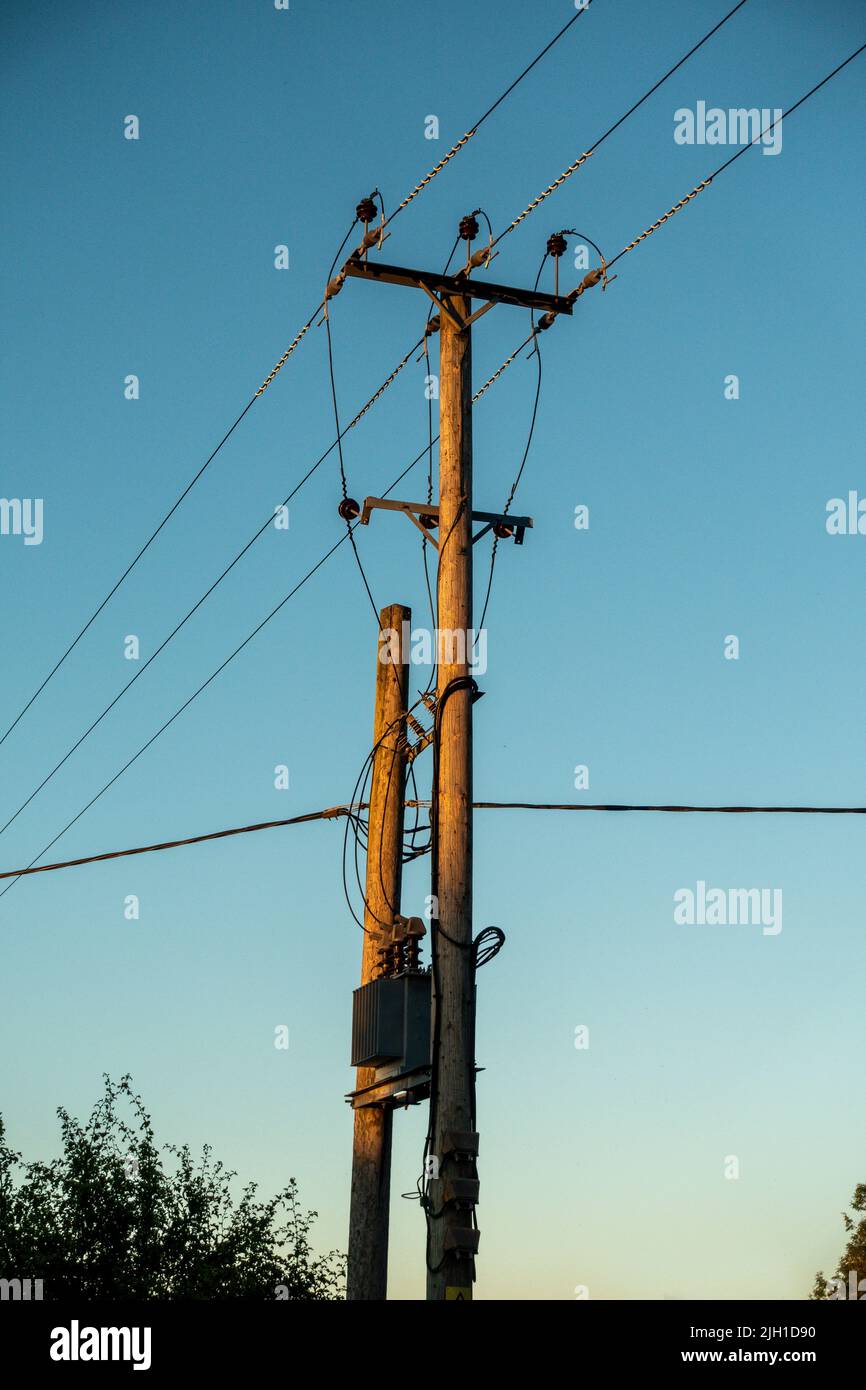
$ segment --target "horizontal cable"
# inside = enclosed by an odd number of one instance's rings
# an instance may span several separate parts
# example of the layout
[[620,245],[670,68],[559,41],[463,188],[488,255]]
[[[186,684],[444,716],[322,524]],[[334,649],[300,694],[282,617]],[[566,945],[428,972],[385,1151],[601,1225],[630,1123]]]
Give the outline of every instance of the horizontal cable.
[[[153,844],[81,857],[67,861],[0,872],[0,880],[48,872],[126,857],[156,852],[240,835],[316,821],[351,816],[369,808],[368,801],[339,805],[293,817],[241,826]],[[635,812],[729,814],[795,814],[866,815],[866,807],[713,805],[542,803],[518,802],[479,802],[472,802],[474,809],[530,810],[560,812]],[[406,808],[430,808],[431,800],[416,799],[403,802]]]

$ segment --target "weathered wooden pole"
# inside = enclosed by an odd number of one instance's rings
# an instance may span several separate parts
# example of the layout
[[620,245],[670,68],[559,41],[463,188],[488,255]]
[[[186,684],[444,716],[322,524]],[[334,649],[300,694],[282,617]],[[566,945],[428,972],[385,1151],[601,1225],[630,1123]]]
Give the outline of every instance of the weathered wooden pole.
[[[404,719],[408,686],[408,654],[403,648],[403,635],[411,629],[411,609],[395,604],[381,610],[377,649],[373,763],[370,797],[361,985],[373,980],[377,961],[376,933],[400,911],[405,781]],[[391,1146],[393,1110],[388,1104],[358,1107],[354,1112],[353,1156],[347,1274],[348,1300],[385,1300],[387,1282]],[[374,1084],[375,1068],[356,1068],[356,1089]],[[381,660],[389,651],[397,660]],[[382,634],[392,637],[390,643],[382,642]]]
[[470,1299],[475,1259],[453,1244],[472,1218],[448,1197],[455,1180],[475,1177],[475,1161],[448,1150],[448,1136],[475,1130],[474,1006],[475,988],[472,937],[472,699],[468,682],[449,691],[452,683],[468,676],[471,657],[472,599],[472,467],[470,298],[455,294],[444,299],[440,322],[440,480],[438,610],[439,638],[437,699],[439,728],[436,798],[437,854],[435,893],[439,901],[430,943],[434,958],[432,1129],[431,1155],[441,1175],[429,1182],[428,1193],[431,1202],[427,1294],[428,1300]]

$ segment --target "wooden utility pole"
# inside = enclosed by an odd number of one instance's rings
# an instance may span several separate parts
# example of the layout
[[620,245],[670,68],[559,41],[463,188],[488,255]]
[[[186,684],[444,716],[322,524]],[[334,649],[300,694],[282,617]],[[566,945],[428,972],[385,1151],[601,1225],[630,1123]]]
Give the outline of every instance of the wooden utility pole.
[[[379,660],[388,645],[377,642],[373,764],[370,797],[361,985],[373,980],[377,963],[377,934],[383,922],[390,925],[400,909],[402,869],[405,775],[404,715],[407,707],[408,653],[403,650],[403,634],[411,629],[411,610],[395,603],[380,612],[380,633],[395,633],[390,650],[399,654],[396,662]],[[387,1104],[365,1106],[354,1110],[353,1156],[347,1274],[348,1300],[385,1300],[387,1281],[391,1146],[393,1109]],[[358,1067],[355,1081],[358,1089],[373,1084],[376,1074],[374,1067]]]
[[[440,498],[438,506],[367,497],[363,509],[351,502],[363,525],[377,509],[400,510],[431,539],[438,552],[438,599],[437,774],[431,823],[436,824],[433,896],[437,897],[431,936],[433,1003],[430,1081],[431,1116],[426,1197],[428,1208],[427,1299],[432,1300],[471,1300],[478,1235],[473,1222],[478,1193],[475,1111],[475,967],[472,939],[472,684],[468,679],[471,658],[472,600],[472,544],[491,530],[520,544],[532,519],[472,511],[471,324],[499,303],[528,308],[545,315],[537,324],[540,332],[560,314],[572,315],[575,296],[552,295],[472,278],[472,272],[490,261],[490,246],[467,256],[466,268],[454,275],[384,264],[355,251],[326,290],[326,298],[338,293],[347,278],[420,288],[439,308],[440,358]],[[469,243],[478,233],[474,213],[460,222],[460,236]],[[473,537],[472,520],[485,523]],[[483,301],[474,311],[472,299]]]
[[475,1073],[474,1040],[475,987],[472,942],[472,697],[468,683],[449,692],[451,684],[467,676],[471,658],[472,596],[472,461],[470,300],[462,295],[444,300],[440,320],[440,463],[438,613],[439,637],[437,692],[439,712],[438,786],[434,787],[438,849],[434,892],[439,902],[430,945],[434,956],[432,1133],[431,1154],[442,1174],[427,1185],[431,1204],[427,1299],[470,1298],[475,1260],[446,1246],[455,1229],[466,1227],[469,1217],[445,1199],[446,1181],[474,1177],[474,1161],[445,1153],[447,1134],[472,1132],[475,1127]]

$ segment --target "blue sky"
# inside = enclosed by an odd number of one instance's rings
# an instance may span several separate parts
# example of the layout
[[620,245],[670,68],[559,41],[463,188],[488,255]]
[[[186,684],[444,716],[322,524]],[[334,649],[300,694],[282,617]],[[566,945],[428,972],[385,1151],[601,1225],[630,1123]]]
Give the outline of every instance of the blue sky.
[[[536,518],[523,549],[501,546],[488,622],[489,662],[475,724],[479,799],[864,804],[864,537],[827,535],[826,501],[866,487],[862,464],[862,181],[854,175],[863,68],[860,59],[786,122],[778,156],[752,151],[618,266],[619,278],[545,335],[539,421],[515,506]],[[323,0],[120,8],[98,3],[7,8],[5,322],[3,496],[44,498],[43,544],[0,535],[2,659],[0,723],[5,728],[276,362],[312,309],[359,198],[378,185],[390,211],[571,15],[567,0],[499,0],[461,63],[453,38],[467,33],[465,5]],[[584,1284],[593,1298],[801,1297],[842,1248],[839,1211],[863,1176],[863,825],[859,818],[605,816],[477,813],[475,913],[507,932],[507,947],[479,978],[480,1297],[569,1299]],[[104,1072],[132,1071],[164,1139],[204,1144],[267,1190],[296,1175],[324,1247],[345,1246],[351,1145],[349,1025],[362,945],[340,891],[341,827],[325,823],[25,880],[0,900],[3,1107],[16,1146],[42,1157],[56,1146],[55,1105],[89,1111]],[[61,858],[302,812],[346,800],[371,742],[375,626],[349,547],[343,547],[237,660],[55,848]],[[333,438],[324,329],[313,329],[0,753],[5,821],[134,672],[123,639],[136,633],[145,659]],[[752,0],[503,245],[492,278],[531,285],[550,231],[576,226],[612,256],[734,151],[673,141],[679,107],[787,107],[864,40],[863,7],[849,0]],[[498,232],[726,12],[724,0],[598,1],[395,224],[383,258],[432,268],[445,262],[460,216],[481,204]],[[338,463],[332,456],[292,503],[289,532],[270,531],[0,841],[3,869],[31,859],[340,536]],[[419,335],[427,310],[421,293],[350,282],[332,308],[336,380],[343,418],[357,411]],[[413,362],[344,446],[353,495],[378,494],[426,442],[424,366]],[[520,359],[474,409],[476,507],[502,507],[526,444],[535,366]],[[424,1296],[423,1227],[417,1206],[399,1199],[419,1173],[425,1115],[399,1114],[394,1132],[391,1296]],[[377,603],[404,602],[425,622],[425,587],[415,531],[382,513],[357,539]],[[784,929],[675,925],[673,893],[696,883],[783,890]],[[474,330],[477,386],[529,332],[526,312],[500,306]],[[425,863],[406,876],[404,912],[423,910]],[[590,792],[574,791],[574,765],[590,767]],[[479,544],[476,586],[483,593],[489,552]],[[274,790],[274,766],[289,765],[290,790]],[[590,507],[589,531],[573,528],[575,505]],[[140,140],[123,139],[126,115],[140,117]],[[140,376],[140,400],[123,398],[127,374]],[[740,638],[740,660],[723,659],[727,634]],[[278,1024],[290,1028],[289,1052],[272,1047]],[[140,920],[124,919],[127,895],[140,897]],[[401,494],[424,496],[421,466]],[[278,244],[289,246],[290,269],[273,268]],[[439,142],[424,139],[428,114],[440,120]]]

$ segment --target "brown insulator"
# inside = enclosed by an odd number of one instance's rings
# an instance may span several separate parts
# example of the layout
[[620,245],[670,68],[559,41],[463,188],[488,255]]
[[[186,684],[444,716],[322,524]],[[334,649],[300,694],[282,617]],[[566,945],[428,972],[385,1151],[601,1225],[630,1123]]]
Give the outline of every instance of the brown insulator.
[[567,249],[567,243],[563,234],[560,232],[551,235],[548,239],[547,244],[547,250],[548,254],[555,258],[559,258],[564,255]]

